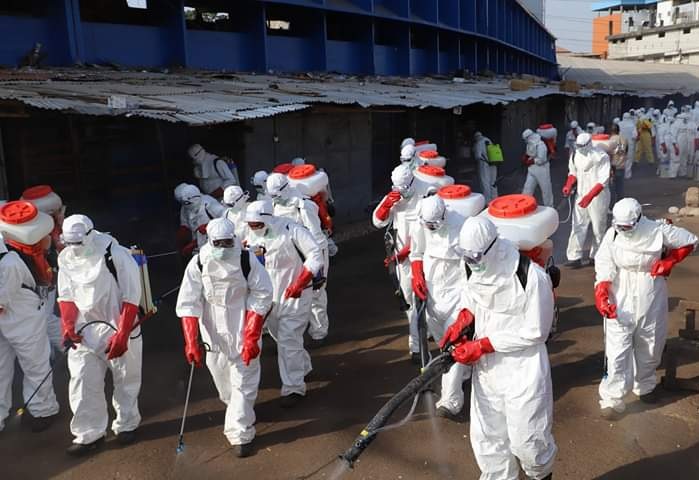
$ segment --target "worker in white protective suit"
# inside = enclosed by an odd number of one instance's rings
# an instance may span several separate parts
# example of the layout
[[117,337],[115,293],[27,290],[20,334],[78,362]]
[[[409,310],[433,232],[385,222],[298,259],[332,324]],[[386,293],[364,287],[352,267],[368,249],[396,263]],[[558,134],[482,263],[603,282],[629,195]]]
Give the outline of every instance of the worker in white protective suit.
[[53,387],[53,380],[50,374],[50,347],[46,329],[46,318],[41,309],[41,300],[36,290],[36,282],[29,269],[16,252],[7,250],[2,234],[0,234],[0,432],[4,429],[5,422],[12,406],[12,389],[16,359],[23,372],[23,396],[25,403],[48,374],[48,378],[34,396],[27,407],[32,417],[32,431],[39,432],[46,430],[53,422],[59,410]]
[[409,331],[408,344],[412,362],[419,365],[420,360],[416,302],[412,288],[412,276],[410,263],[408,259],[411,247],[410,230],[412,225],[417,219],[417,207],[418,199],[415,193],[414,178],[410,165],[402,164],[393,169],[391,176],[392,189],[382,200],[373,212],[372,219],[373,225],[377,228],[387,228],[387,234],[391,239],[391,250],[384,262],[385,267],[394,266],[400,292],[395,292],[403,296],[407,308],[406,313],[409,324]]
[[656,378],[655,370],[660,363],[666,340],[668,327],[668,292],[666,278],[674,266],[692,253],[697,242],[697,236],[686,230],[664,222],[653,221],[643,216],[641,205],[634,198],[624,198],[613,206],[613,225],[606,234],[596,258],[595,306],[604,318],[607,371],[599,387],[601,413],[606,418],[614,418],[625,410],[624,397],[632,390],[643,402],[650,403],[657,401]]
[[522,134],[522,138],[526,144],[526,151],[521,162],[527,167],[527,177],[522,192],[524,194],[533,196],[537,186],[540,188],[542,197],[543,205],[551,207],[553,204],[553,197],[550,173],[550,165],[546,146],[539,135],[535,133],[530,129],[526,129]]
[[196,252],[202,246],[207,243],[206,226],[212,219],[221,217],[225,212],[224,207],[214,198],[208,195],[203,195],[197,187],[193,185],[186,185],[179,191],[180,199],[182,205],[180,213],[180,226],[177,233],[177,243],[181,253],[184,256],[189,256]]
[[678,163],[677,176],[686,177],[688,172],[689,165],[693,162],[694,146],[694,141],[695,135],[693,126],[690,122],[689,113],[680,113],[677,117],[671,128],[672,133],[678,146]]
[[239,181],[235,164],[231,161],[207,152],[200,144],[194,144],[189,148],[188,153],[192,159],[194,168],[193,170],[195,178],[199,180],[200,188],[204,193],[212,196],[217,199],[221,198],[226,187],[233,185],[239,185]]
[[240,239],[244,238],[246,229],[245,216],[245,211],[247,207],[247,202],[249,198],[249,193],[245,191],[239,186],[228,186],[224,191],[222,205],[226,209],[222,218],[226,218],[234,224],[236,236]]
[[570,124],[568,132],[566,133],[565,146],[568,152],[568,158],[574,153],[575,149],[575,142],[579,134],[583,132],[582,127],[581,129],[577,120],[573,120]]
[[[463,286],[461,309],[457,321],[450,326],[440,344],[458,341],[451,355],[457,362],[473,365],[470,422],[471,443],[481,474],[481,480],[515,480],[519,478],[520,466],[529,479],[550,479],[557,450],[552,434],[553,418],[553,399],[550,366],[545,342],[551,328],[554,310],[554,299],[551,281],[547,273],[536,263],[522,260],[516,247],[508,241],[497,237],[497,228],[488,218],[478,216],[468,218],[461,229],[459,242],[469,279]],[[461,339],[461,332],[475,321],[475,335],[472,341]]]
[[658,173],[661,178],[676,178],[678,174],[680,163],[679,156],[680,150],[675,136],[673,132],[672,123],[664,114],[660,122],[657,126],[657,134],[656,139],[659,158]]
[[627,152],[626,156],[627,160],[624,167],[624,178],[628,179],[632,178],[632,171],[633,163],[636,157],[635,155],[636,149],[636,143],[638,139],[638,133],[636,129],[636,122],[631,116],[630,112],[625,112],[619,125],[619,133],[627,142]]
[[568,197],[576,186],[575,206],[573,212],[572,225],[568,243],[567,252],[568,266],[575,268],[582,266],[583,250],[590,226],[593,234],[589,256],[591,263],[607,229],[607,217],[610,200],[609,184],[611,168],[610,160],[608,154],[600,149],[593,147],[590,133],[581,133],[576,140],[576,151],[569,163],[569,171],[567,180],[562,190],[563,196]]
[[[413,291],[416,297],[425,303],[426,322],[429,333],[436,339],[442,338],[448,327],[456,321],[460,307],[461,292],[466,276],[458,249],[459,233],[463,224],[463,217],[448,209],[442,199],[437,194],[419,201],[419,221],[412,225],[411,233],[412,245],[410,255]],[[470,368],[462,364],[456,363],[442,376],[441,387],[441,398],[437,403],[436,415],[454,421],[459,421],[464,402],[463,382],[470,374]]]
[[273,287],[269,274],[248,250],[241,251],[241,244],[235,233],[235,227],[229,220],[223,218],[213,220],[209,223],[207,244],[190,261],[185,272],[177,300],[176,313],[180,317],[185,341],[185,356],[188,363],[202,366],[202,350],[198,341],[200,324],[202,341],[211,347],[206,353],[206,363],[222,402],[226,404],[224,432],[237,457],[248,457],[252,452],[252,443],[255,436],[255,416],[254,407],[260,380],[260,364],[261,334],[265,316],[272,306]]
[[481,189],[487,203],[498,196],[497,186],[495,184],[497,177],[497,167],[489,161],[487,153],[487,146],[492,144],[491,140],[480,132],[475,132],[474,137],[473,152],[477,165]]
[[279,372],[282,382],[281,394],[282,398],[281,407],[294,407],[306,394],[306,386],[304,378],[312,369],[310,356],[304,348],[303,336],[310,323],[313,294],[311,287],[313,278],[322,270],[323,262],[320,249],[310,232],[302,226],[287,219],[274,216],[271,201],[255,201],[250,204],[246,212],[246,221],[248,225],[248,233],[245,240],[250,250],[256,254],[270,275],[274,292],[273,297],[274,305],[266,323],[271,336],[277,342]]
[[266,190],[266,181],[269,175],[267,171],[262,170],[256,171],[250,181],[256,193],[256,200],[259,201],[266,200],[270,200]]
[[112,428],[120,444],[126,445],[134,442],[141,417],[138,406],[138,397],[141,385],[142,341],[137,323],[138,307],[142,292],[139,268],[130,252],[109,235],[95,230],[92,221],[84,215],[72,215],[65,219],[62,230],[65,248],[59,256],[58,300],[65,341],[75,344],[68,352],[68,365],[70,373],[70,406],[73,413],[70,429],[75,438],[66,453],[77,456],[93,452],[104,442],[109,416],[104,391],[104,381],[107,370],[111,371],[113,386],[112,404],[116,413]]
[[416,151],[414,144],[407,144],[401,148],[400,157],[400,163],[408,165],[412,169],[410,170],[415,170],[418,166]]
[[678,113],[677,109],[673,100],[669,100],[666,108],[663,112],[663,114],[669,118],[674,118],[677,114]]
[[326,287],[329,269],[329,255],[327,238],[321,227],[317,204],[309,198],[303,196],[299,190],[290,186],[287,176],[277,173],[272,173],[268,178],[266,183],[268,195],[272,198],[274,209],[274,216],[284,218],[303,226],[309,231],[320,249],[323,267],[313,279],[311,317],[311,321],[308,332],[312,340],[311,347],[316,348],[321,346],[328,334],[329,324],[327,309],[327,294]]

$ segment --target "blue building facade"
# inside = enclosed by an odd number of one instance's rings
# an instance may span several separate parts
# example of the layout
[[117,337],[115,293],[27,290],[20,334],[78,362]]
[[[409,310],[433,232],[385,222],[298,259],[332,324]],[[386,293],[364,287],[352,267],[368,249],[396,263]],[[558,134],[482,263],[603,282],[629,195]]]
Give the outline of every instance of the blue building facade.
[[515,0],[229,0],[147,0],[147,9],[128,8],[126,0],[3,0],[0,4],[0,65],[17,66],[31,62],[31,51],[37,43],[42,44],[37,56],[43,66],[66,66],[80,64],[113,64],[130,68],[166,68],[176,66],[197,69],[266,72],[330,71],[348,74],[383,75],[402,75],[449,74],[460,69],[478,73],[487,70],[500,74],[526,73],[549,77],[556,76],[555,39],[542,24]]

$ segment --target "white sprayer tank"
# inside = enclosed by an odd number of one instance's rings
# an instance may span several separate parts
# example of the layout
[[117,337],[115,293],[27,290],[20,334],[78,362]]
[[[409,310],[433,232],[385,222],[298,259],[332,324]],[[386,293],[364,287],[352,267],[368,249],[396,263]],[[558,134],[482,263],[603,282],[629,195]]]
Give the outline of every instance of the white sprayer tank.
[[37,244],[43,239],[50,234],[54,227],[54,223],[51,216],[38,210],[32,203],[20,200],[8,202],[0,206],[0,230],[6,240],[12,240],[28,246]]
[[437,190],[445,186],[454,184],[454,179],[446,174],[444,168],[428,165],[424,165],[418,167],[414,172],[414,184],[415,194],[423,197],[431,187]]
[[557,136],[557,129],[551,124],[543,124],[538,127],[536,132],[545,140],[555,139]]
[[478,193],[473,193],[468,185],[463,185],[455,184],[443,187],[438,191],[438,195],[444,202],[448,211],[452,212],[458,216],[463,221],[468,218],[479,214],[485,206],[485,200],[484,196]]
[[54,192],[50,186],[46,185],[38,185],[26,189],[22,194],[20,200],[28,201],[36,206],[39,211],[46,213],[51,214],[61,209],[63,205],[60,197]]
[[289,180],[289,185],[298,189],[303,194],[310,197],[317,195],[318,193],[327,191],[328,187],[328,175],[323,171],[317,170],[315,166],[311,164],[305,164],[293,167],[290,171],[287,176]]
[[598,148],[609,154],[613,153],[611,151],[610,135],[601,133],[603,134],[596,134],[592,135],[592,143],[593,147]]
[[419,165],[430,165],[445,168],[446,164],[446,158],[442,156],[435,150],[423,150],[425,151],[418,152],[417,155]]
[[437,145],[428,141],[423,141],[415,144],[415,150],[416,154],[425,151],[437,151]]
[[480,215],[490,219],[497,227],[499,236],[513,242],[519,250],[526,251],[531,250],[543,244],[557,230],[559,223],[558,213],[554,208],[537,205],[536,200],[533,196],[518,194],[513,194],[499,197],[490,202],[488,209],[484,210]]

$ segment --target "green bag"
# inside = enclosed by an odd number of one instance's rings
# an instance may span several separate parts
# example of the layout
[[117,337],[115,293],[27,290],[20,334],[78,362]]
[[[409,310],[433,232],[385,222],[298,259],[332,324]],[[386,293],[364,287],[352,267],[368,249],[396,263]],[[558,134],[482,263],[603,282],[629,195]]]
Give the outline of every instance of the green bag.
[[486,153],[488,158],[488,162],[492,164],[496,164],[501,163],[504,161],[502,150],[500,144],[488,144],[486,147]]

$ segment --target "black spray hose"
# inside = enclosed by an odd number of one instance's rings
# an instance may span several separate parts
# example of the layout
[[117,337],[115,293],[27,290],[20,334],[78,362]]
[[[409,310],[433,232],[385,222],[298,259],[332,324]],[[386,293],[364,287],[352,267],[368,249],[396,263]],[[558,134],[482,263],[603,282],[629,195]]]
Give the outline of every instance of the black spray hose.
[[421,364],[421,368],[425,368],[431,360],[431,355],[429,350],[428,337],[426,318],[426,302],[416,298],[417,306],[417,314],[419,345],[419,349]]
[[357,459],[376,437],[378,433],[382,430],[390,418],[403,404],[417,395],[443,374],[447,372],[454,362],[450,352],[445,352],[436,357],[423,369],[421,374],[412,380],[383,406],[356,438],[353,445],[339,457],[346,462],[348,467],[352,468]]
[[[375,438],[379,432],[401,426],[409,419],[417,404],[418,395],[443,374],[447,372],[455,362],[452,356],[452,352],[457,344],[465,340],[472,340],[476,326],[472,323],[463,329],[455,340],[447,342],[442,348],[442,353],[431,360],[421,371],[420,375],[412,380],[383,406],[360,433],[350,448],[338,457],[347,463],[348,468],[352,468],[354,463]],[[401,406],[412,398],[414,399],[410,412],[402,421],[390,426],[385,426],[389,419]]]

